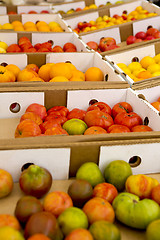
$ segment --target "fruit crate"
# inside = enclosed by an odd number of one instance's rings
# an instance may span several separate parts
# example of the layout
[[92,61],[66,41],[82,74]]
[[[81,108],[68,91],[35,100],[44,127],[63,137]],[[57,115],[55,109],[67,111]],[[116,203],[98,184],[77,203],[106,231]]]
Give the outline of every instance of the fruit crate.
[[0,6],[0,14],[4,15],[7,14],[7,7],[5,6]]
[[56,86],[65,86],[65,88],[68,88],[76,86],[81,88],[90,86],[91,88],[96,87],[105,88],[105,86],[110,85],[114,86],[117,84],[122,87],[123,83],[127,88],[129,85],[123,78],[107,61],[103,60],[101,56],[97,53],[85,52],[76,52],[72,53],[66,52],[64,53],[55,53],[45,54],[41,53],[37,54],[31,53],[25,54],[21,53],[17,54],[0,54],[0,63],[14,64],[18,66],[22,70],[29,64],[35,64],[39,67],[47,63],[53,63],[70,61],[79,71],[85,72],[88,68],[92,67],[96,67],[100,68],[104,75],[104,81],[86,81],[74,82],[70,81],[66,83],[62,82],[34,82],[28,81],[24,82],[11,82],[1,83],[0,87],[23,87],[31,86],[36,87],[40,86],[46,88],[50,88]]
[[[62,48],[63,49],[64,44],[68,42],[69,42],[75,45],[77,52],[87,52],[89,51],[83,43],[79,38],[74,32],[68,32],[64,33],[60,32],[61,33],[56,32],[48,33],[44,32],[43,35],[40,33],[39,32],[31,33],[25,32],[27,33],[15,32],[11,32],[3,33],[5,32],[0,32],[0,36],[1,42],[5,42],[8,46],[8,47],[13,44],[18,44],[19,39],[23,37],[27,37],[30,41],[32,45],[33,46],[34,46],[39,43],[44,43],[50,41],[52,41],[53,42],[52,47],[58,46]],[[12,53],[16,52],[17,48],[15,46],[15,51],[14,48]],[[7,53],[11,53],[9,49],[8,49]],[[40,52],[35,52],[38,53]]]
[[[60,14],[24,14],[20,15],[16,14],[11,14],[13,15],[1,15],[0,18],[0,23],[1,25],[5,24],[6,23],[11,23],[15,21],[19,21],[23,23],[21,24],[25,24],[26,22],[30,22],[30,21],[34,23],[35,24],[39,21],[43,21],[47,23],[48,25],[51,22],[55,22],[60,25],[60,26],[64,32],[71,32],[71,29],[68,28],[65,22],[62,18]],[[1,28],[0,31],[15,31],[12,29],[8,29],[6,25],[5,30],[2,25],[2,30]],[[32,30],[29,31],[32,32]]]
[[[159,112],[155,109],[147,102],[142,99],[130,88],[119,88],[116,83],[116,87],[110,86],[110,88],[101,89],[97,86],[91,91],[89,87],[79,91],[79,87],[73,87],[69,89],[56,87],[48,89],[40,88],[35,88],[31,87],[16,89],[17,88],[4,89],[0,91],[1,105],[3,105],[3,110],[0,115],[0,140],[6,139],[10,139],[16,141],[20,141],[14,137],[15,132],[16,128],[19,123],[21,117],[25,112],[28,106],[33,103],[38,103],[45,106],[47,110],[55,106],[66,106],[69,111],[75,108],[78,108],[86,111],[88,107],[91,100],[95,99],[99,101],[107,103],[111,108],[118,102],[128,102],[132,107],[134,112],[136,112],[142,119],[143,124],[146,124],[154,130],[150,132],[138,132],[116,133],[93,135],[80,135],[58,136],[52,136],[53,142],[59,143],[64,142],[64,143],[68,142],[101,141],[106,141],[128,139],[130,140],[152,138],[160,138],[160,119]],[[41,139],[47,139],[48,136],[38,136],[33,139],[37,139],[37,141],[41,141]]]
[[130,85],[132,89],[136,90],[137,89],[142,89],[153,86],[158,86],[160,82],[159,77],[160,76],[150,78],[135,82],[132,78],[125,73],[116,65],[119,63],[123,63],[127,65],[129,65],[134,57],[138,58],[139,62],[143,57],[147,56],[152,57],[160,53],[160,43],[158,40],[157,42],[150,44],[148,44],[142,47],[137,47],[133,48],[130,50],[126,50],[122,52],[118,52],[117,54],[110,54],[105,56],[105,57],[115,68],[118,71],[123,75],[126,80]]
[[[129,50],[136,47],[144,46],[148,44],[155,43],[159,41],[159,38],[146,41],[136,42],[131,44],[130,40],[130,44],[127,45],[127,40],[129,36],[134,36],[139,32],[144,32],[146,33],[148,27],[151,26],[159,31],[160,28],[159,23],[160,17],[158,16],[149,19],[139,20],[137,23],[136,21],[128,24],[122,24],[117,27],[112,26],[108,29],[106,28],[84,33],[80,33],[80,38],[84,43],[86,47],[89,41],[92,41],[96,43],[94,44],[98,44],[98,52],[103,56],[113,54],[124,51],[125,50]],[[116,41],[116,45],[114,42],[113,49],[109,49],[112,47],[102,49],[103,51],[100,50],[100,39],[103,38],[108,38],[106,37],[112,38]]]

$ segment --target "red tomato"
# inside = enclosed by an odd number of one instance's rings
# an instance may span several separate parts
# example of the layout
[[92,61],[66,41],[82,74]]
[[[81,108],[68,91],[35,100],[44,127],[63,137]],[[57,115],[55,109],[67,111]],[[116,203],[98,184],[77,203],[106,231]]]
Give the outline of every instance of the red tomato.
[[112,117],[107,113],[103,112],[99,110],[91,110],[93,111],[88,111],[85,116],[84,120],[86,123],[88,127],[95,126],[99,126],[107,130],[107,128],[111,126],[114,123]]
[[114,199],[118,194],[118,192],[115,186],[109,183],[101,183],[99,184],[98,184],[94,187],[93,192],[93,197],[100,197],[106,200],[110,203],[112,203],[112,202]]
[[97,126],[91,126],[93,127],[89,127],[84,133],[84,135],[89,135],[98,134],[102,134],[107,133],[107,131],[101,127]]
[[131,132],[140,132],[153,131],[152,128],[148,127],[150,126],[144,125],[136,125],[138,126],[134,126],[131,130]]
[[86,111],[76,108],[73,109],[68,113],[67,118],[68,120],[74,118],[84,120],[84,119],[86,112]]
[[56,121],[58,120],[53,119],[55,120],[50,120],[43,122],[40,126],[40,128],[43,134],[47,129],[49,129],[55,127],[60,127],[61,125]]
[[54,128],[50,128],[45,131],[44,135],[70,135],[66,132],[68,131],[66,131],[61,127],[52,127]]
[[65,106],[56,106],[54,107],[53,107],[47,111],[48,116],[51,112],[56,112],[54,113],[58,112],[61,113],[59,114],[66,117],[69,111]]
[[55,121],[61,125],[63,125],[67,120],[68,119],[64,116],[59,115],[59,116],[53,113],[54,114],[50,113],[45,119],[45,121],[52,121],[57,120]]
[[132,107],[129,103],[125,102],[120,102],[116,104],[115,104],[112,109],[112,116],[114,119],[116,115],[121,112],[127,112],[128,113],[133,111]]
[[114,124],[110,126],[107,131],[109,133],[117,133],[130,132],[130,130],[127,126],[116,124]]
[[97,102],[88,107],[87,111],[96,110],[98,110],[109,114],[110,116],[111,114],[111,109],[109,105],[103,102]]
[[126,126],[130,129],[135,126],[137,125],[141,125],[142,124],[142,120],[140,116],[137,113],[133,112],[128,113],[124,112],[120,112],[122,113],[118,113],[115,118],[114,121],[115,124],[125,125]]

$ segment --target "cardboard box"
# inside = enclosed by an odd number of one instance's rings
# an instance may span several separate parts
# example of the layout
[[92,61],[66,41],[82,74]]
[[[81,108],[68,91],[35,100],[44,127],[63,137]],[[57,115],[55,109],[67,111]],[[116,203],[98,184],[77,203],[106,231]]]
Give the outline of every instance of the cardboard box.
[[[57,22],[61,26],[65,33],[66,32],[71,32],[71,29],[68,28],[65,22],[62,18],[60,14],[24,14],[20,15],[16,14],[11,14],[13,15],[0,15],[0,24],[3,25],[5,23],[12,23],[12,22],[17,20],[22,22],[23,25],[25,23],[32,20],[32,22],[36,23],[36,21],[46,21],[44,22],[49,23],[53,21]],[[14,30],[0,30],[1,31],[9,32]]]
[[[26,91],[17,91],[14,87],[14,90],[10,88],[11,93],[7,89],[1,90],[0,99],[0,104],[3,108],[0,114],[0,140],[4,139],[8,139],[18,141],[14,137],[15,130],[20,120],[20,118],[24,113],[27,107],[32,103],[37,103],[41,104],[45,106],[47,110],[54,106],[66,106],[70,111],[74,108],[79,108],[85,110],[88,108],[90,100],[94,99],[105,102],[112,108],[116,103],[123,101],[130,103],[133,108],[133,111],[140,115],[144,123],[145,122],[149,122],[149,126],[154,130],[151,132],[135,132],[116,134],[87,135],[73,136],[52,136],[53,142],[60,143],[92,141],[106,141],[128,139],[132,139],[160,138],[160,119],[159,114],[156,110],[151,107],[149,103],[138,97],[138,95],[132,89],[128,88],[120,88],[116,87],[105,88],[105,89],[94,88],[94,90],[90,90],[90,88],[83,90],[77,90],[72,88],[68,90],[61,88],[55,87],[48,90],[37,88],[30,88],[32,87],[26,88]],[[36,137],[37,142],[41,142],[41,139],[46,139],[48,138],[40,136],[42,137]],[[11,108],[12,104],[16,104],[17,107],[13,112]],[[28,142],[30,145],[30,138],[28,138]]]
[[[20,69],[24,69],[25,68],[27,64],[33,63],[37,65],[39,67],[44,64],[46,63],[53,62],[53,63],[60,62],[64,62],[69,61],[73,63],[79,71],[85,72],[89,67],[98,67],[103,71],[104,75],[104,81],[98,82],[68,82],[67,84],[62,82],[55,82],[57,83],[51,82],[13,82],[1,83],[0,86],[1,88],[8,87],[24,87],[31,86],[35,87],[42,86],[48,88],[56,86],[61,86],[61,87],[65,86],[65,88],[69,88],[73,86],[77,86],[77,90],[78,88],[82,88],[85,86],[90,86],[90,88],[95,87],[93,86],[103,87],[103,88],[109,84],[110,86],[111,82],[113,85],[117,83],[121,85],[125,84],[123,85],[129,86],[120,74],[116,72],[114,68],[107,61],[103,60],[101,56],[97,53],[83,52],[76,52],[72,53],[67,52],[65,53],[34,54],[12,54],[0,54],[0,63],[5,62],[9,64],[13,63],[19,67]],[[16,57],[19,56],[18,58]]]
[[76,47],[77,48],[77,52],[87,52],[89,51],[83,43],[79,38],[78,35],[73,32],[65,32],[67,33],[61,32],[46,32],[42,34],[38,32],[32,33],[28,32],[24,33],[18,32],[11,32],[3,33],[5,32],[0,32],[0,37],[1,41],[4,41],[8,46],[12,44],[18,44],[18,40],[22,37],[24,36],[28,38],[31,42],[33,46],[38,43],[43,43],[49,41],[47,40],[52,40],[53,42],[53,47],[57,45],[61,46],[63,49],[64,44],[68,42],[69,42],[73,43]]
[[129,65],[134,57],[138,57],[139,61],[144,57],[146,56],[150,56],[153,57],[159,53],[160,53],[160,42],[156,42],[152,44],[148,44],[142,47],[137,47],[130,49],[132,50],[128,50],[121,52],[116,53],[118,54],[110,54],[105,56],[105,58],[107,58],[114,66],[117,71],[121,72],[121,73],[132,88],[133,89],[144,89],[144,88],[156,86],[160,84],[160,78],[159,76],[157,77],[147,79],[136,82],[135,82],[127,75],[117,66],[117,63],[124,63],[127,65]]

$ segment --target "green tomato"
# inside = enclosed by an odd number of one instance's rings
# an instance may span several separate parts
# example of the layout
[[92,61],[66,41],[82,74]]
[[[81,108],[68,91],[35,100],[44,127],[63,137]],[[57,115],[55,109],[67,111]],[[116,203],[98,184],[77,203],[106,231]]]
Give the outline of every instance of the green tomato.
[[71,119],[67,121],[63,124],[63,129],[65,129],[68,133],[70,135],[83,135],[86,129],[88,128],[85,122],[79,119],[78,119],[72,118],[74,119]]

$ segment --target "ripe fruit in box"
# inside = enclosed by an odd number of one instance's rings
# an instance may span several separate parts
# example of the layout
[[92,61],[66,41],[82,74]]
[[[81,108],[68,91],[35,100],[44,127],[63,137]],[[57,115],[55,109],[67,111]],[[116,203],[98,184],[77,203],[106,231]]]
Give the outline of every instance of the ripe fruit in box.
[[126,41],[127,45],[133,44],[136,40],[136,37],[134,36],[129,36]]
[[144,40],[146,38],[147,34],[145,32],[141,31],[139,32],[137,32],[135,36],[136,38]]
[[98,44],[94,41],[90,41],[86,43],[90,48],[96,51],[98,50]]
[[1,178],[0,185],[0,198],[6,197],[8,195],[12,192],[13,186],[13,179],[11,174],[7,171],[3,169],[0,169],[0,180]]

